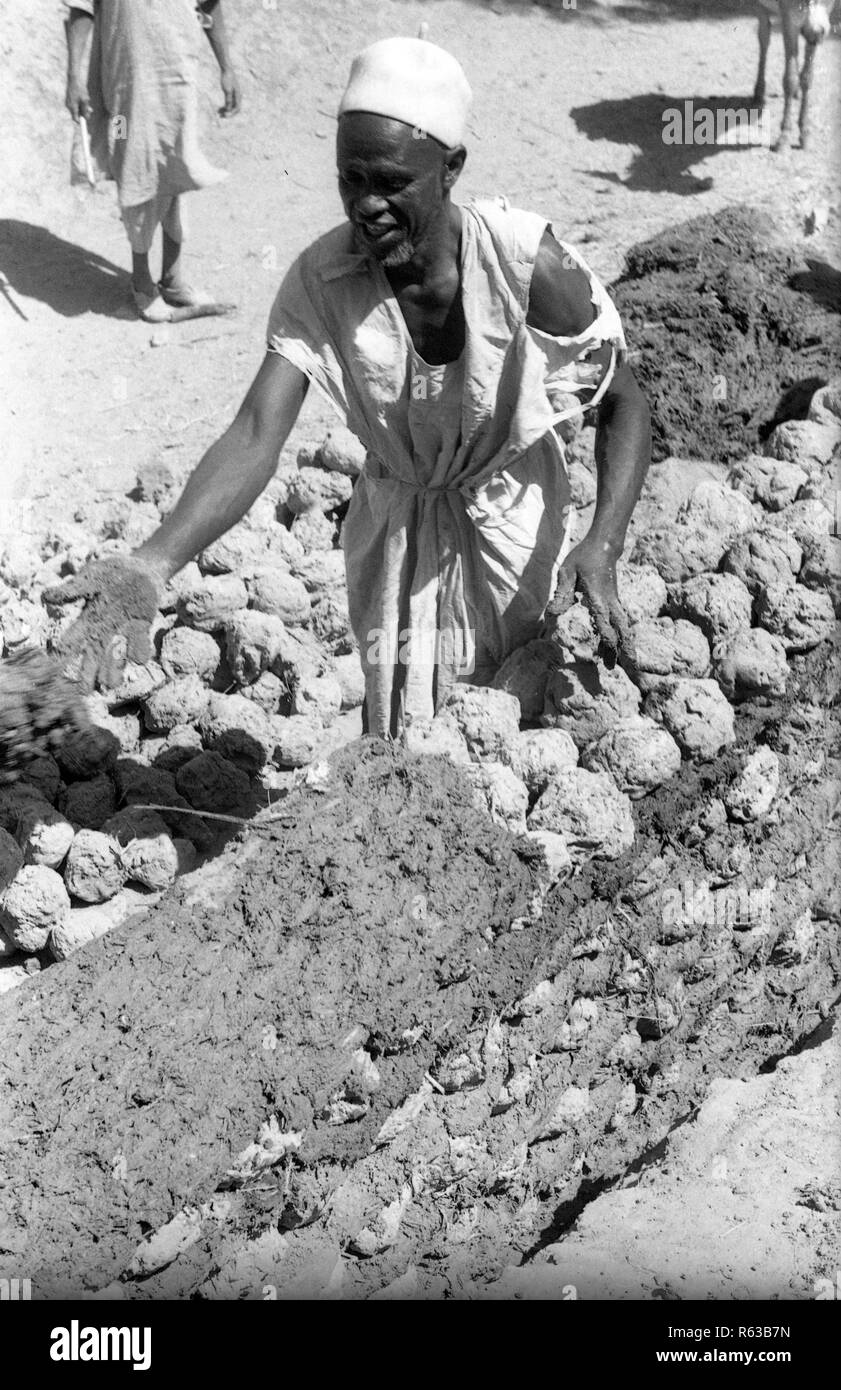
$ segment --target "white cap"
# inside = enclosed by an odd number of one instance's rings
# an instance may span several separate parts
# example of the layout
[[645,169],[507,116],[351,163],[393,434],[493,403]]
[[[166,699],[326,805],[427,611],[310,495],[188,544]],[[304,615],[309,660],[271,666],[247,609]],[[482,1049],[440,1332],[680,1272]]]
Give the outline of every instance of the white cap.
[[448,147],[463,143],[466,131],[466,121],[472,93],[462,68],[453,56],[436,45],[417,38],[392,38],[379,41],[360,52],[353,60],[348,84],[340,104],[338,115],[353,111],[363,111],[397,120],[423,131]]

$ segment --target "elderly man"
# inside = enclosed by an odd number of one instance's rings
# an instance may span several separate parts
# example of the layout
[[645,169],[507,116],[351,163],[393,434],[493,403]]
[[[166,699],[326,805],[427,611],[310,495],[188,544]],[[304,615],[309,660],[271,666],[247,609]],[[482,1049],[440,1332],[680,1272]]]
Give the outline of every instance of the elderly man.
[[[312,244],[289,269],[270,315],[267,354],[230,428],[207,452],[159,530],[128,559],[95,563],[48,598],[88,600],[66,648],[83,654],[87,675],[109,680],[115,652],[145,659],[148,627],[164,582],[242,517],[271,479],[310,382],[330,400],[368,451],[343,530],[350,614],[366,678],[365,729],[393,735],[411,718],[430,716],[456,679],[487,682],[512,650],[530,640],[578,591],[588,605],[609,660],[622,650],[627,630],[616,587],[616,563],[650,455],[648,410],[623,356],[622,326],[604,290],[574,252],[557,239],[544,218],[496,203],[457,206],[450,196],[467,157],[463,142],[470,91],[460,66],[448,53],[422,40],[392,39],[373,44],[356,58],[340,108],[337,144],[339,186],[347,221]],[[556,394],[598,406],[598,499],[589,533],[571,550],[566,535],[569,489],[555,423],[565,415],[550,404]]]
[[[75,122],[82,116],[89,124],[94,169],[116,180],[122,217],[132,252],[132,297],[142,320],[161,323],[173,317],[173,311],[211,308],[210,297],[188,286],[182,274],[181,253],[186,230],[183,193],[224,181],[227,173],[209,163],[198,144],[198,72],[200,27],[204,28],[220,68],[224,116],[239,110],[238,83],[230,60],[221,0],[142,0],[66,0],[68,60],[66,104]],[[162,231],[162,272],[158,282],[150,271],[149,255],[158,226]]]

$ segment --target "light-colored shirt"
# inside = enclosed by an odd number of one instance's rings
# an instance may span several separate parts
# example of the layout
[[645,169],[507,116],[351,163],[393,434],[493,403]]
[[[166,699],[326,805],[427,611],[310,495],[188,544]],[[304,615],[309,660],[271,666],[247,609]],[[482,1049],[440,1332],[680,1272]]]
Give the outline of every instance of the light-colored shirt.
[[[557,392],[589,395],[604,375],[585,355],[608,341],[619,353],[625,346],[619,317],[605,290],[572,248],[560,244],[589,277],[595,322],[576,337],[548,336],[526,325],[532,272],[547,219],[509,207],[502,199],[462,207],[461,283],[466,332],[464,352],[454,371],[421,364],[383,268],[357,251],[347,222],[317,240],[293,263],[280,288],[269,319],[268,346],[304,372],[368,449],[343,528],[350,617],[366,679],[367,726],[371,733],[394,734],[411,717],[430,717],[454,680],[487,683],[512,650],[535,637],[565,550],[570,497],[562,444],[553,427],[559,417],[550,399]],[[424,411],[438,408],[442,413],[433,427]]]

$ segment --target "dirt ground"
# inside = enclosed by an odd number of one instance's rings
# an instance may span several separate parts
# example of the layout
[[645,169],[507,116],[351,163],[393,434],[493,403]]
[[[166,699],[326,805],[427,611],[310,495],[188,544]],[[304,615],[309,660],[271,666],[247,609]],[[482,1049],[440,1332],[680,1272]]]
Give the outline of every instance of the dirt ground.
[[[253,1247],[285,1232],[266,1277],[291,1298],[296,1266],[313,1279],[329,1255],[352,1299],[379,1293],[414,1268],[419,1298],[494,1296],[508,1266],[527,1266],[562,1233],[570,1207],[635,1165],[702,1101],[717,1076],[750,1077],[825,1020],[839,986],[833,899],[837,847],[831,782],[797,774],[800,754],[822,746],[822,730],[805,733],[782,705],[740,717],[740,748],[763,741],[779,749],[789,787],[775,822],[692,842],[697,807],[726,788],[744,756],[738,747],[659,790],[639,806],[636,843],[615,866],[597,864],[549,891],[538,918],[532,905],[540,874],[535,849],[475,811],[463,772],[445,759],[404,757],[376,741],[348,746],[317,792],[303,787],[268,825],[168,895],[141,921],[118,928],[28,989],[11,991],[0,1009],[11,1042],[2,1061],[0,1250],[26,1256],[40,1298],[118,1287],[129,1298],[221,1297],[236,1265],[246,1298],[260,1296]],[[724,877],[734,853],[747,854],[757,881],[770,886],[767,906],[728,926],[717,909],[692,925],[665,922],[658,884]],[[825,1203],[836,1132],[806,1087],[800,1165]],[[131,1262],[146,1232],[162,1230],[188,1208],[199,1214],[189,1252],[139,1280]],[[716,1220],[738,1214],[745,1154],[728,1132],[751,1123],[732,1106],[722,1117],[719,1150],[728,1158],[732,1205],[709,1208],[710,1192],[700,1180],[692,1196],[712,1240]],[[295,1160],[230,1186],[238,1158],[271,1114],[278,1115]],[[667,1273],[692,1261],[669,1236],[668,1203],[652,1171],[636,1215]],[[831,1219],[807,1258],[798,1237],[787,1253],[813,1282],[834,1269]],[[755,1225],[783,1268],[787,1225],[773,1200]],[[695,1275],[724,1298],[768,1296],[755,1277],[731,1292],[696,1250]],[[808,942],[791,939],[791,925],[810,903],[816,916]],[[790,1267],[775,1292],[781,1297],[802,1296]],[[620,1222],[615,1272],[623,1267],[629,1224]],[[569,1038],[569,1022],[585,999],[583,1030]],[[578,1231],[564,1268],[575,1265],[582,1237]],[[413,1123],[398,1117],[414,1101]]]
[[[546,1247],[530,1266],[508,1269],[494,1288],[495,1297],[556,1300],[571,1285],[579,1298],[702,1300],[830,1298],[839,1253],[838,1214],[841,1204],[838,1139],[841,1109],[838,1030],[828,1039],[823,1028],[821,1045],[782,1060],[774,1072],[748,1080],[715,1080],[693,1121],[677,1129],[654,1162],[630,1172],[618,1187],[592,1201],[564,1241]],[[692,1241],[669,1240],[668,1233],[691,1225]]]
[[[744,106],[754,83],[756,56],[755,21],[738,0],[581,3],[573,9],[466,0],[315,0],[306,6],[229,0],[229,27],[244,90],[244,110],[235,120],[219,120],[215,65],[208,49],[204,86],[207,153],[231,174],[227,183],[191,196],[191,277],[239,306],[235,319],[184,324],[163,335],[136,321],[128,303],[127,248],[111,184],[94,194],[68,185],[71,125],[64,107],[63,34],[53,0],[36,0],[7,17],[0,43],[8,78],[0,95],[0,144],[9,178],[0,233],[0,268],[5,278],[2,308],[7,452],[3,488],[33,499],[76,471],[121,490],[138,465],[158,456],[189,467],[228,422],[260,360],[268,311],[283,271],[300,248],[341,219],[333,166],[334,113],[350,58],[364,43],[429,22],[431,38],[452,49],[472,78],[475,96],[468,164],[459,190],[462,198],[505,193],[513,204],[545,212],[607,281],[619,274],[627,248],[666,226],[740,200],[769,209],[781,234],[799,235],[816,218],[815,256],[832,258],[840,221],[836,181],[841,85],[837,80],[839,43],[830,40],[820,52],[814,99],[818,135],[810,151],[776,154],[766,148],[663,145],[662,110],[684,103]],[[770,119],[776,132],[781,114],[781,39],[776,35],[769,63]],[[311,399],[292,445],[322,434],[323,409]]]
[[[53,0],[35,0],[6,19],[0,46],[8,78],[0,95],[0,151],[11,173],[0,230],[4,464],[0,484],[0,531],[26,525],[28,508],[88,485],[125,493],[139,466],[159,458],[186,471],[229,420],[261,356],[265,323],[276,286],[295,252],[341,217],[332,165],[335,108],[349,60],[364,43],[429,22],[431,38],[454,50],[473,79],[475,103],[462,199],[503,192],[517,205],[545,212],[608,282],[620,274],[627,248],[669,225],[743,201],[767,210],[782,238],[808,235],[816,260],[838,263],[839,43],[833,37],[820,52],[814,99],[818,135],[809,153],[754,148],[665,146],[661,139],[663,109],[685,103],[746,106],[756,70],[755,22],[740,3],[579,2],[576,10],[460,0],[315,1],[306,6],[226,0],[234,49],[244,88],[244,111],[232,122],[220,121],[213,59],[208,50],[204,81],[207,153],[232,174],[228,183],[192,196],[191,278],[239,305],[235,317],[155,331],[135,319],[128,303],[127,247],[110,185],[94,193],[69,187],[70,122],[63,107],[63,36]],[[590,1204],[584,1224],[564,1243],[583,1267],[596,1271],[621,1212],[623,1250],[639,1247],[638,1231],[660,1252],[679,1212],[697,1214],[709,1254],[733,1227],[755,1221],[775,1250],[778,1296],[809,1297],[810,1281],[836,1258],[827,1233],[838,1194],[826,1186],[837,1152],[837,1116],[826,1096],[832,1055],[827,1044],[766,1078],[716,1082],[694,1126],[671,1141],[671,1158]],[[619,1296],[689,1296],[671,1266],[652,1284],[629,1278]],[[311,398],[290,448],[323,435],[326,409]],[[781,115],[781,43],[776,35],[769,65],[771,125],[776,129]],[[704,1297],[739,1298],[743,1267],[708,1283]],[[767,1147],[775,1104],[786,1114],[785,1148]],[[726,1204],[711,1200],[704,1162],[729,1183]],[[500,1269],[502,1296],[540,1297],[538,1285],[520,1286]],[[532,1269],[565,1270],[545,1238]],[[671,1245],[674,1269],[695,1239]],[[761,1154],[744,1147],[742,1134],[756,1135]],[[760,1187],[775,1195],[755,1211]],[[802,1130],[791,1117],[799,1111],[811,1118]]]

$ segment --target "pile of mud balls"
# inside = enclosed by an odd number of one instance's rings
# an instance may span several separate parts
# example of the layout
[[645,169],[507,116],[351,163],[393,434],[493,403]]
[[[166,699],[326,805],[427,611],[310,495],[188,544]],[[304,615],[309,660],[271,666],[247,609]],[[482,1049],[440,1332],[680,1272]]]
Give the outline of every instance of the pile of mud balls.
[[[271,484],[243,521],[178,574],[165,593],[154,629],[155,660],[127,668],[118,688],[88,697],[88,711],[98,732],[30,760],[22,778],[0,791],[0,990],[92,940],[153,899],[218,843],[223,815],[229,828],[284,795],[333,750],[360,735],[364,682],[349,619],[340,526],[365,454],[356,437],[340,428],[280,466]],[[458,684],[432,719],[412,722],[404,737],[410,752],[445,755],[465,768],[479,804],[498,822],[539,845],[553,880],[593,859],[615,859],[634,844],[633,804],[679,774],[684,760],[713,758],[734,741],[739,702],[785,695],[793,660],[831,638],[841,597],[841,543],[833,533],[834,465],[841,452],[841,382],[817,392],[808,419],[780,425],[759,454],[737,461],[725,479],[701,481],[664,526],[632,529],[618,584],[633,627],[634,671],[602,665],[588,615],[579,603],[562,617],[557,642],[534,641],[510,655],[489,688]],[[44,647],[66,615],[46,610],[40,591],[95,558],[126,553],[148,536],[173,504],[183,480],[157,462],[143,470],[131,495],[91,494],[39,529],[0,543],[0,655]],[[766,814],[780,787],[774,756],[747,770],[747,789],[726,810],[735,821]],[[576,448],[573,494],[584,516],[595,492],[592,450]]]

